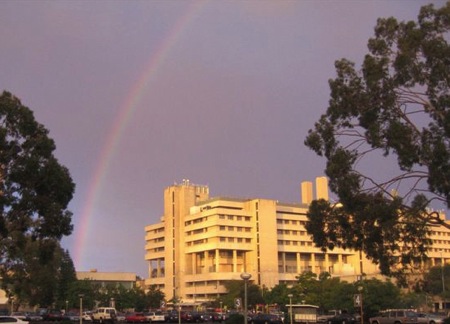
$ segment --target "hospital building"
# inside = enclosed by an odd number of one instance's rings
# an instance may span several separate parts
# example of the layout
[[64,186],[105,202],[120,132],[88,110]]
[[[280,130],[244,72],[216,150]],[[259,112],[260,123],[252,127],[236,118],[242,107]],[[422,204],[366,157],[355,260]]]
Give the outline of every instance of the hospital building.
[[[148,277],[145,281],[145,287],[154,285],[164,292],[167,300],[181,298],[184,303],[200,303],[215,299],[226,292],[224,282],[231,280],[242,280],[240,276],[243,272],[251,273],[251,282],[262,287],[271,288],[280,283],[292,284],[298,281],[296,277],[303,272],[311,271],[317,274],[328,272],[333,276],[350,282],[358,279],[362,272],[369,277],[380,276],[378,267],[356,251],[340,249],[324,252],[314,246],[312,239],[305,229],[307,208],[313,199],[328,199],[328,183],[326,177],[318,177],[314,182],[302,182],[300,186],[299,202],[283,203],[276,200],[255,198],[251,199],[223,197],[209,197],[209,186],[193,184],[188,179],[164,189],[164,210],[159,222],[145,227],[145,259],[148,263]],[[428,254],[430,261],[424,266],[434,266],[450,260],[450,230],[441,226],[432,229],[431,239],[433,243]]]

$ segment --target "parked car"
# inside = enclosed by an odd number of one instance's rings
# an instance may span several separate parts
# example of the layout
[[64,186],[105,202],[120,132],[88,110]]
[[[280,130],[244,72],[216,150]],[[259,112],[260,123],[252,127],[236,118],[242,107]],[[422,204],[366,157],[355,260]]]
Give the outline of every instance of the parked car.
[[9,315],[12,317],[14,317],[20,319],[24,321],[26,321],[26,316],[27,316],[25,312],[24,312],[16,311],[18,312],[13,312]]
[[409,309],[393,309],[389,310],[383,311],[377,316],[370,318],[369,321],[370,324],[418,324],[418,317],[417,313]]
[[137,313],[130,313],[126,314],[125,319],[126,322],[129,323],[143,323],[148,322],[148,320],[144,313],[140,313],[136,312]]
[[92,312],[90,311],[84,311],[82,316],[82,320],[85,321],[92,321]]
[[10,316],[0,316],[0,323],[4,323],[21,324],[27,324],[29,323],[25,321],[18,318],[17,318]]
[[327,323],[328,319],[329,319],[336,316],[337,314],[338,316],[341,312],[340,310],[336,310],[332,309],[334,310],[329,310],[329,311],[323,314],[318,314],[317,317],[317,323]]
[[443,323],[446,317],[443,315],[438,314],[422,313],[417,313],[418,321],[418,323],[423,324],[439,324]]
[[212,317],[211,313],[201,313],[201,316],[202,322],[212,322]]
[[166,320],[165,315],[161,312],[146,312],[148,313],[144,313],[144,314],[149,322],[165,322]]
[[27,312],[26,315],[26,321],[31,322],[42,321],[43,319],[43,318],[39,313],[35,312]]
[[80,318],[78,313],[72,312],[68,312],[64,314],[63,317],[64,320],[67,320],[75,322],[79,322]]
[[216,312],[214,313],[210,313],[212,323],[213,322],[220,322],[224,321],[224,315],[220,313],[216,313]]
[[355,324],[358,322],[355,316],[344,311],[340,314],[338,314],[332,317],[327,319],[327,323],[330,324]]
[[126,317],[125,313],[119,312],[117,312],[116,317],[117,321],[120,322],[125,322],[126,318]]
[[99,307],[93,312],[92,313],[92,319],[94,323],[102,323],[107,322],[114,323],[116,320],[117,315],[116,317],[117,312],[116,312],[115,308],[107,307]]
[[283,322],[280,316],[273,314],[259,313],[250,318],[250,323],[255,324],[283,324]]
[[42,315],[44,321],[62,321],[63,319],[63,315],[61,311],[59,310],[48,310]]
[[170,311],[169,313],[168,311],[166,318],[167,316],[166,320],[167,322],[171,322],[174,323],[179,321],[179,318],[178,311]]

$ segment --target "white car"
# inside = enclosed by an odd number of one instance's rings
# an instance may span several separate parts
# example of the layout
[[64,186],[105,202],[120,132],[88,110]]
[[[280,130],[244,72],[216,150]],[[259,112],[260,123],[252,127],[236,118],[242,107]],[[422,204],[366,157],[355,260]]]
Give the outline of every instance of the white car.
[[85,321],[92,321],[92,312],[88,311],[84,312],[83,311],[82,320]]
[[10,317],[12,317],[20,319],[24,321],[26,321],[27,314],[24,312],[16,311],[18,312],[12,312],[10,315]]
[[5,323],[22,324],[28,324],[28,322],[23,320],[22,319],[10,316],[0,316],[0,323]]

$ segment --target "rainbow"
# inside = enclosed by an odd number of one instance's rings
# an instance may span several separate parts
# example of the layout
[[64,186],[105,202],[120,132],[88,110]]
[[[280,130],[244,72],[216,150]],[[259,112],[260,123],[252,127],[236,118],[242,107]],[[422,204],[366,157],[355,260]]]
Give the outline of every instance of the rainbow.
[[73,258],[74,263],[77,269],[84,267],[83,260],[84,253],[86,246],[86,239],[89,234],[90,222],[93,216],[96,202],[112,158],[119,147],[119,143],[124,131],[127,127],[145,92],[155,79],[169,52],[181,37],[188,26],[200,14],[201,10],[207,2],[206,0],[191,1],[186,11],[181,15],[151,56],[142,73],[131,89],[126,99],[119,109],[119,111],[107,136],[105,144],[101,150],[91,183],[89,185],[81,215],[79,226],[76,230]]

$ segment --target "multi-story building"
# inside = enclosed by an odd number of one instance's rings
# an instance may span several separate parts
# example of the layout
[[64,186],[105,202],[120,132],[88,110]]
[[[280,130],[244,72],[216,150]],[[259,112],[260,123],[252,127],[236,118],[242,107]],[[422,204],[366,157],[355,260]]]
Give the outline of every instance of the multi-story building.
[[[146,286],[155,285],[165,293],[167,299],[182,299],[185,303],[207,301],[226,293],[224,282],[231,280],[241,280],[240,276],[244,271],[251,274],[251,282],[269,288],[281,283],[291,284],[297,281],[296,276],[305,271],[311,271],[318,274],[327,271],[333,276],[339,276],[348,281],[356,280],[361,273],[371,277],[379,275],[379,268],[359,253],[351,250],[336,249],[325,253],[315,247],[311,238],[306,232],[305,225],[307,221],[306,213],[311,200],[320,198],[328,199],[328,186],[326,177],[316,178],[316,195],[313,199],[313,184],[305,181],[301,185],[301,203],[284,203],[268,199],[245,199],[221,197],[210,198],[208,186],[191,184],[187,179],[164,190],[164,212],[160,222],[146,227],[146,253],[145,258],[149,263],[149,278],[144,281]],[[431,265],[440,264],[445,259],[450,259],[450,229],[438,228],[432,235],[434,246],[430,253]]]

